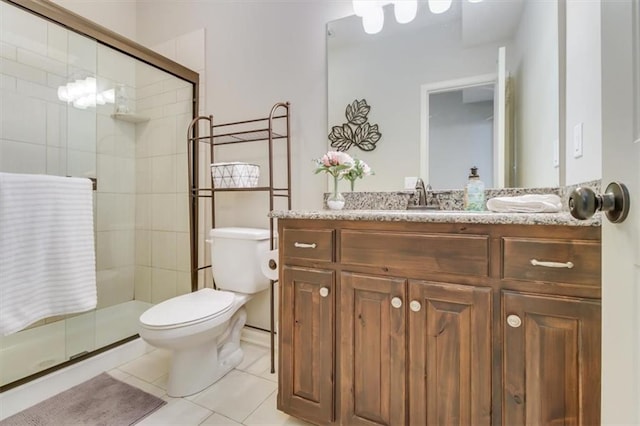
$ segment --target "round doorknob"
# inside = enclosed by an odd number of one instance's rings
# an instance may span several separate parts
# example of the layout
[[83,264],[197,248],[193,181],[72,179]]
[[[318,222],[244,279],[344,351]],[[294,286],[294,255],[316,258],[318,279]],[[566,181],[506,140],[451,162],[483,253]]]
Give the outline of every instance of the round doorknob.
[[412,301],[411,301],[409,306],[410,306],[411,311],[415,312],[419,312],[421,309],[421,304],[419,301],[415,300],[414,300]]
[[624,184],[617,182],[612,182],[607,187],[604,194],[599,195],[589,188],[577,187],[570,195],[568,205],[571,215],[577,219],[581,220],[585,220],[591,217],[597,211],[603,211],[608,219],[614,223],[618,223],[622,222],[626,219],[629,209],[630,202],[628,189]]
[[391,305],[395,308],[399,308],[402,306],[402,302],[401,298],[397,297],[393,297],[391,300]]
[[329,294],[329,289],[326,287],[321,287],[319,291],[320,296],[323,297],[323,298],[328,296]]

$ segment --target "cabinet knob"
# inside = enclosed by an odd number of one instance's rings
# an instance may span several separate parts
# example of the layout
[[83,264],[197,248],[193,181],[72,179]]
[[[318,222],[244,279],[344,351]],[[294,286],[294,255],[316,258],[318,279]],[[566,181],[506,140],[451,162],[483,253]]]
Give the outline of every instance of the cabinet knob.
[[326,287],[321,287],[319,291],[320,296],[323,297],[323,298],[328,296],[329,294],[329,289]]
[[513,314],[507,316],[507,324],[511,327],[516,328],[520,327],[522,323],[521,318],[517,315]]
[[397,308],[403,307],[402,306],[402,302],[401,298],[397,297],[393,297],[391,300],[391,303],[392,307]]
[[416,300],[414,300],[410,302],[410,307],[411,311],[415,312],[419,312],[421,309],[421,303]]

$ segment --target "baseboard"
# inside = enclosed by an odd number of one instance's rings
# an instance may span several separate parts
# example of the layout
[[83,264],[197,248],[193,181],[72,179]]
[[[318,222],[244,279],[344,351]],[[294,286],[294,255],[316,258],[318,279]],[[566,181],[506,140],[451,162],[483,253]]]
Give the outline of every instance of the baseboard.
[[270,334],[269,332],[249,327],[243,327],[241,334],[241,340],[245,342],[264,347],[269,348],[270,346]]

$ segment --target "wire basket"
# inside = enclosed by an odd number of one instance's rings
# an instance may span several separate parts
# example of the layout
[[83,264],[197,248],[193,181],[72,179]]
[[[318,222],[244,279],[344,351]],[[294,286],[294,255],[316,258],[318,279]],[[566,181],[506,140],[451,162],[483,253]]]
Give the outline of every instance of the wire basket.
[[211,163],[211,170],[214,188],[248,188],[257,186],[260,172],[259,166],[254,164],[239,162],[226,162],[222,163]]

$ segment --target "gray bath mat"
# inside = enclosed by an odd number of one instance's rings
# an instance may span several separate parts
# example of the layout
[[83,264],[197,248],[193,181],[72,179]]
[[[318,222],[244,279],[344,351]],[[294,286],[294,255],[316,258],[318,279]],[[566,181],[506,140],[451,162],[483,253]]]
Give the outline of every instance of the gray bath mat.
[[134,387],[115,379],[105,372],[89,380],[39,403],[0,422],[0,426],[89,425],[93,426],[112,425],[132,425],[150,414],[166,403],[163,400]]

